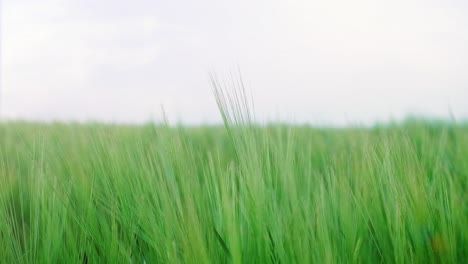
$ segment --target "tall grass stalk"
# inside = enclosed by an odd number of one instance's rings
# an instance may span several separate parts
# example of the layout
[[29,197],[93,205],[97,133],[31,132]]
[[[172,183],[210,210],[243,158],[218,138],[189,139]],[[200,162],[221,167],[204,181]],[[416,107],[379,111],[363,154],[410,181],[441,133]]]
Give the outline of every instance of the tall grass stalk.
[[138,127],[103,125],[4,123],[0,126],[0,262],[5,263],[428,263],[462,263],[468,259],[468,216],[467,193],[468,165],[468,127],[462,124],[413,121],[400,124],[362,128],[331,129],[286,125],[256,125],[242,82],[233,80],[224,84],[212,75],[212,82],[225,127],[188,127],[150,124]]

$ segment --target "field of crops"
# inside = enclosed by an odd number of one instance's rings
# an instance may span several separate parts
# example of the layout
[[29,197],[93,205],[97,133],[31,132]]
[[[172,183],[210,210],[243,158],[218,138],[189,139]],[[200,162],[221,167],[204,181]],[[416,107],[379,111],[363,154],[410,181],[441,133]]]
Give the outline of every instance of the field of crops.
[[410,121],[399,124],[361,128],[332,129],[282,125],[260,126],[234,119],[242,115],[220,104],[227,124],[217,127],[194,127],[161,125],[123,126],[92,124],[57,124],[3,123],[0,127],[0,263],[363,263],[464,263],[468,258],[468,208],[467,204],[468,156],[468,126],[455,123]]

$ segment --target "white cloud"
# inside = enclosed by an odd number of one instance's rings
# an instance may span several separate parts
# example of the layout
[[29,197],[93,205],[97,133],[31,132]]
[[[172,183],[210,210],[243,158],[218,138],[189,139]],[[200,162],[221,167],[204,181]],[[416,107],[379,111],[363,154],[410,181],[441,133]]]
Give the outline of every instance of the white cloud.
[[122,1],[8,0],[2,6],[2,69],[4,97],[3,114],[12,118],[55,119],[95,119],[125,121],[141,121],[157,114],[162,103],[172,118],[194,123],[206,120],[219,120],[207,78],[207,71],[239,63],[255,96],[259,116],[271,117],[277,115],[300,121],[336,123],[342,124],[350,120],[367,122],[415,113],[437,116],[448,116],[450,106],[457,117],[468,117],[468,109],[461,98],[468,98],[468,6],[459,1],[414,0],[376,1],[367,0],[345,1],[338,0],[322,1],[263,1],[213,2],[209,0],[193,2],[180,0],[168,3],[145,1],[130,4]]

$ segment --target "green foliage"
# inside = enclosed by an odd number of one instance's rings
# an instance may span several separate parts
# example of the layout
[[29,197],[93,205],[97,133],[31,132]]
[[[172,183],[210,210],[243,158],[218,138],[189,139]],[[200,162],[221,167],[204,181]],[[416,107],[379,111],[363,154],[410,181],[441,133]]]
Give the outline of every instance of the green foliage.
[[251,122],[252,114],[240,111],[249,105],[244,101],[234,107],[229,102],[240,100],[218,95],[218,102],[226,122],[224,127],[171,127],[167,125],[132,127],[102,125],[6,123],[0,126],[0,263],[326,263],[462,263],[468,259],[468,213],[467,196],[468,162],[468,127],[451,123],[436,123],[416,121],[372,128],[325,129],[282,125],[258,126]]

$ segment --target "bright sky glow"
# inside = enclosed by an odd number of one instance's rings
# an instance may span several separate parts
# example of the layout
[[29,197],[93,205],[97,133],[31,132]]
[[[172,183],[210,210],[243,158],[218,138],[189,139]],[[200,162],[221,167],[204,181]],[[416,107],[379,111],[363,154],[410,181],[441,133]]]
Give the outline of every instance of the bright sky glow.
[[343,0],[240,1],[214,0],[129,1],[115,0],[3,0],[1,15],[1,77],[1,116],[9,119],[103,121],[134,123],[161,119],[161,104],[170,120],[193,124],[220,122],[220,118],[209,83],[208,74],[210,68],[222,73],[239,65],[254,99],[257,115],[262,120],[276,120],[341,125],[400,119],[410,114],[436,118],[449,118],[451,113],[458,119],[468,118],[468,0],[398,0],[386,1],[364,0],[347,1]]

